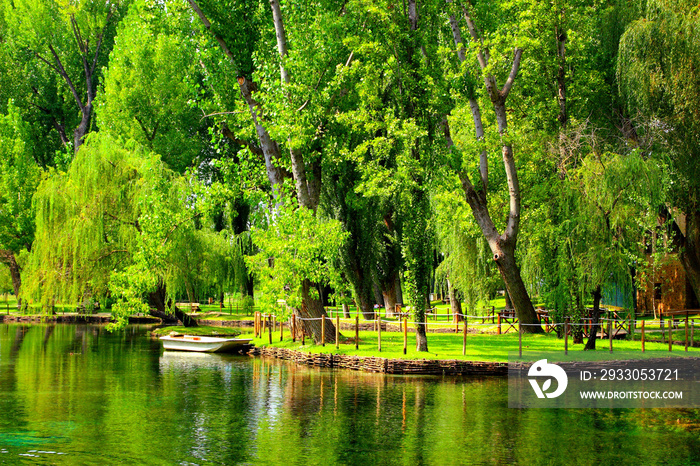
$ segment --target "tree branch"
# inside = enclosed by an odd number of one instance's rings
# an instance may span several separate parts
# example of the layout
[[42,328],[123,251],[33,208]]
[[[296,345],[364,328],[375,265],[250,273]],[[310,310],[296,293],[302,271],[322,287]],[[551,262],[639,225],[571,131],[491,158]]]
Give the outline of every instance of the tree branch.
[[199,17],[203,24],[206,29],[213,35],[215,39],[219,44],[225,54],[231,61],[237,68],[235,57],[221,36],[212,30],[210,21],[209,21],[204,13],[197,4],[194,0],[187,0],[192,8]]
[[223,135],[233,142],[246,147],[253,153],[260,156],[264,156],[262,149],[258,146],[248,141],[236,137],[234,133],[226,126],[224,126],[222,131]]
[[184,223],[188,221],[193,220],[201,216],[201,213],[198,213],[193,216],[188,218],[185,218],[181,220],[171,227],[171,228],[166,235],[162,243],[162,245],[164,245],[168,242],[171,235],[173,233]]
[[65,70],[58,55],[52,45],[49,45],[48,47],[52,54],[56,63],[56,67],[51,67],[61,76],[62,76],[68,85],[75,99],[82,114],[85,110],[85,107],[82,102],[80,97],[72,81]]
[[523,50],[520,48],[516,48],[514,52],[514,57],[513,62],[510,73],[500,93],[504,100],[506,99],[511,89],[515,79],[518,73]]
[[108,26],[110,22],[113,12],[112,8],[109,9],[107,17],[105,21],[105,25],[102,30],[97,43],[95,52],[91,66],[90,71],[91,75],[93,75],[97,64],[99,54],[105,33]]
[[488,47],[485,48],[483,38],[480,33],[476,27],[470,14],[467,8],[463,6],[463,12],[468,28],[470,34],[473,39],[474,40],[479,42],[481,46],[477,53],[477,57],[480,66],[483,70],[487,68],[490,59],[490,55]]
[[136,116],[134,117],[139,124],[145,135],[147,140],[150,142],[152,142],[156,135],[159,126],[159,122],[157,121],[153,130],[150,135],[145,126],[143,122],[139,117]]

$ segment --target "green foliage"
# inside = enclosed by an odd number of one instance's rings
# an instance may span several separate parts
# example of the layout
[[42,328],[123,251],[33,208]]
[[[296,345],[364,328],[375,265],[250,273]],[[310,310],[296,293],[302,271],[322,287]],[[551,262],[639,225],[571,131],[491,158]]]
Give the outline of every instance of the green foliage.
[[128,14],[120,24],[108,67],[104,73],[104,92],[99,95],[97,106],[97,119],[100,129],[118,137],[135,140],[161,156],[171,169],[181,173],[189,167],[203,149],[203,126],[198,103],[204,96],[196,54],[197,42],[185,28],[190,20],[188,6],[182,3],[169,3],[168,7],[146,1],[137,1],[131,5]]
[[301,307],[301,284],[306,278],[314,283],[333,285],[340,282],[339,273],[331,265],[339,260],[340,249],[347,236],[339,222],[332,220],[322,220],[314,216],[312,210],[288,206],[278,211],[274,223],[267,229],[253,229],[251,238],[258,249],[257,254],[246,258],[247,265],[257,275],[263,295],[257,299],[267,310],[275,307],[278,299],[284,299],[290,307]]
[[0,115],[0,249],[7,249],[16,254],[25,249],[30,249],[34,236],[34,213],[31,202],[33,196],[40,179],[40,170],[32,158],[33,148],[31,139],[26,123],[21,119],[20,110],[10,101],[7,115]]
[[8,267],[0,263],[0,294],[7,294],[13,292],[13,287],[10,272]]
[[636,21],[628,28],[620,42],[620,56],[617,69],[620,90],[633,116],[640,114],[639,137],[630,141],[634,144],[644,143],[643,138],[651,138],[663,144],[661,148],[671,159],[676,177],[673,187],[677,207],[688,208],[690,198],[695,202],[698,198],[700,174],[699,151],[700,119],[696,113],[700,105],[700,87],[698,81],[700,66],[700,13],[696,2],[684,1],[676,2],[648,1],[646,11],[646,17]]

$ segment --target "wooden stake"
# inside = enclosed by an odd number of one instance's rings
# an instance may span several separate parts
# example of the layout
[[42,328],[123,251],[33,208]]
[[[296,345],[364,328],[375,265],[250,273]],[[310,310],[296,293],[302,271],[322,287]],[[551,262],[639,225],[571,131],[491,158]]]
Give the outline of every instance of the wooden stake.
[[519,320],[518,324],[519,342],[519,357],[521,360],[522,356],[522,326]]
[[359,309],[358,312],[356,315],[355,329],[356,343],[355,348],[356,346],[356,350],[359,349]]
[[283,338],[283,333],[284,325],[282,321],[280,321],[280,342],[282,342],[284,337]]
[[662,343],[665,342],[665,334],[664,325],[664,321],[662,317],[660,317],[660,326],[662,337]]
[[335,338],[335,343],[336,349],[339,349],[339,315],[336,311],[336,319]]
[[467,329],[467,318],[465,314],[464,318],[463,337],[463,344],[462,355],[465,356],[466,354],[466,349]]
[[498,323],[497,334],[500,335],[501,335],[501,315],[499,312],[498,319]]
[[407,319],[408,318],[404,317],[403,322],[403,334],[404,338],[403,345],[403,354],[406,355],[407,353]]
[[322,333],[321,331],[322,341],[322,346],[326,347],[325,346],[325,322],[326,318],[325,315],[322,315],[321,318],[321,327]]
[[568,355],[568,343],[569,323],[569,319],[568,316],[565,320],[565,355]]
[[685,327],[685,350],[687,353],[688,349],[688,339],[689,335],[688,328],[688,312],[686,312]]
[[[272,344],[272,339],[273,325],[270,325],[268,322],[268,328],[269,344]],[[268,317],[268,318],[274,321],[272,316]]]
[[292,341],[295,342],[296,342],[296,316],[297,315],[293,314],[291,316],[291,323]]
[[668,330],[668,336],[669,348],[669,352],[672,352],[672,347],[673,341],[672,334],[673,320],[672,317],[669,321]]
[[612,324],[612,320],[608,320],[608,326],[609,346],[609,350],[611,354],[613,351],[613,341]]
[[645,352],[645,320],[642,320],[641,334],[642,352]]
[[381,319],[378,315],[377,319],[378,337],[378,352],[381,352]]

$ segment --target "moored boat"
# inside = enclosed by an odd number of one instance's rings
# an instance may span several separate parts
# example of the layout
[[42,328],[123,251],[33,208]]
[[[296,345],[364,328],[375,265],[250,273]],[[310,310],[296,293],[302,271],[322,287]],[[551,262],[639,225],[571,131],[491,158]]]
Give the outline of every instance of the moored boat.
[[203,352],[226,352],[233,351],[251,343],[252,339],[231,338],[187,335],[168,335],[160,337],[165,350]]

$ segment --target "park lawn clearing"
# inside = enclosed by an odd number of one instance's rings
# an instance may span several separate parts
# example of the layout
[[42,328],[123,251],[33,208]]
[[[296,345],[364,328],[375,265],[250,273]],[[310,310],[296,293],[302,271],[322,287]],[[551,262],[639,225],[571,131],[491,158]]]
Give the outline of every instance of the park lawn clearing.
[[[428,334],[428,344],[429,352],[419,352],[415,350],[415,334],[408,334],[407,354],[403,355],[403,333],[382,331],[382,352],[378,350],[377,331],[359,331],[360,340],[359,349],[356,350],[354,340],[349,339],[339,345],[337,350],[332,342],[324,346],[311,344],[308,337],[304,346],[299,339],[294,343],[286,331],[284,341],[279,342],[279,331],[272,333],[272,345],[269,344],[269,336],[267,332],[260,338],[254,338],[253,343],[258,346],[271,346],[291,349],[308,353],[327,353],[396,359],[449,359],[492,362],[508,362],[509,354],[518,356],[518,333],[498,335],[484,334],[469,334],[467,338],[466,355],[462,355],[462,334],[450,334],[432,333]],[[613,357],[643,359],[653,357],[671,357],[685,355],[683,348],[676,345],[673,352],[669,353],[667,344],[646,342],[646,353],[641,353],[641,341],[615,340],[613,344]],[[564,361],[564,340],[558,338],[553,334],[523,334],[523,357],[529,360],[528,353],[532,356],[543,354],[560,353]],[[584,344],[574,345],[569,338],[569,355],[572,360],[591,360],[610,359],[608,339],[598,339],[596,351],[583,351]],[[690,347],[687,354],[700,357],[700,349]],[[354,332],[343,331],[346,338],[354,338]]]

